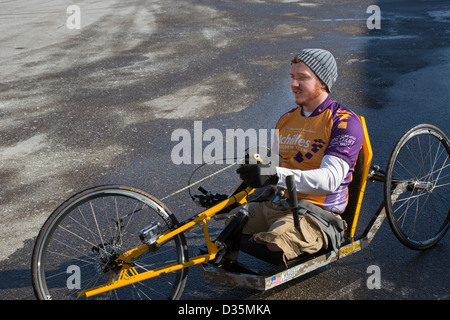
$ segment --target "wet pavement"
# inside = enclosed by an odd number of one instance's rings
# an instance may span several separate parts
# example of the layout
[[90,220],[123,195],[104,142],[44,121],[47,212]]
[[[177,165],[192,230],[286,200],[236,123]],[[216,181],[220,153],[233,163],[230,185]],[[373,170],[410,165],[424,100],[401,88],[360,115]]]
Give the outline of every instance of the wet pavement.
[[[55,0],[32,5],[24,1],[0,2],[0,64],[3,78],[0,82],[0,219],[1,299],[34,299],[29,276],[30,257],[34,239],[47,216],[64,200],[74,193],[90,186],[109,183],[129,185],[144,190],[158,198],[162,198],[187,185],[190,174],[197,166],[193,164],[174,165],[170,153],[177,142],[171,139],[173,131],[179,128],[194,132],[194,121],[201,121],[203,131],[216,128],[225,135],[226,129],[273,128],[280,115],[294,106],[289,90],[289,59],[302,48],[320,47],[330,50],[337,58],[339,78],[333,89],[332,98],[366,118],[374,155],[373,163],[384,167],[396,140],[409,128],[420,123],[434,124],[449,134],[450,19],[450,6],[447,1],[323,1],[200,1],[79,1],[81,29],[68,29],[67,3]],[[361,252],[273,290],[261,292],[204,283],[196,268],[191,271],[183,299],[449,299],[450,238],[448,234],[434,249],[423,252],[409,250],[398,242],[385,222],[372,244]],[[374,183],[368,185],[358,229],[363,230],[382,200],[382,185]],[[181,220],[199,212],[185,191],[164,201]],[[240,181],[231,169],[212,178],[204,184],[215,192],[230,192]],[[381,10],[381,29],[368,29],[366,21],[372,15],[365,10],[375,3]],[[381,272],[381,289],[368,289],[368,267],[377,265]],[[196,173],[193,181],[224,167],[215,164]],[[190,245],[200,244],[200,229],[187,234]],[[212,233],[220,231],[222,224],[211,224]]]

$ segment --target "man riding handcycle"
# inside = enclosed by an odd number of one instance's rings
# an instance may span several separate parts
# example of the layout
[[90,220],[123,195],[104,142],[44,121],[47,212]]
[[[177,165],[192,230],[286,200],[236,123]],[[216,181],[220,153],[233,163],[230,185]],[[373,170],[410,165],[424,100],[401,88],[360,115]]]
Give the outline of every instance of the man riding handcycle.
[[[291,259],[305,253],[314,253],[329,246],[337,250],[344,231],[344,224],[339,215],[345,210],[348,197],[347,187],[351,181],[356,161],[364,139],[364,133],[360,120],[353,112],[330,99],[329,92],[337,77],[337,69],[335,59],[330,52],[319,49],[304,49],[291,60],[290,72],[292,93],[298,106],[283,115],[277,123],[277,140],[273,145],[277,147],[271,160],[275,160],[272,164],[242,164],[237,171],[246,185],[258,189],[259,196],[249,200],[246,210],[250,213],[246,223],[242,228],[242,233],[247,242],[252,242],[255,251],[256,244],[264,244],[271,253],[280,253],[278,258]],[[301,214],[291,214],[291,208],[283,203],[276,191],[276,187],[286,188],[285,178],[291,175],[295,177],[295,189],[302,204]],[[280,157],[279,162],[274,158],[277,153]],[[277,167],[273,163],[281,163]]]

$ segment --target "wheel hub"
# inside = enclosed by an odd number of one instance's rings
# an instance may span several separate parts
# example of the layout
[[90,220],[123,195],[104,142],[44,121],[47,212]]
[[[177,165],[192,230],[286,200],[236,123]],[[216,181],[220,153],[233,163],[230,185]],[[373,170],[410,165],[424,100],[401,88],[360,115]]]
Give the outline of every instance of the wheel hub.
[[116,260],[120,255],[121,248],[119,245],[109,244],[99,244],[98,246],[94,246],[91,250],[96,254],[97,266],[96,265],[97,272],[104,274],[113,273],[118,273],[121,269],[121,267]]
[[434,187],[433,183],[429,182],[417,181],[413,183],[413,190],[424,190],[429,193],[432,193],[434,189]]

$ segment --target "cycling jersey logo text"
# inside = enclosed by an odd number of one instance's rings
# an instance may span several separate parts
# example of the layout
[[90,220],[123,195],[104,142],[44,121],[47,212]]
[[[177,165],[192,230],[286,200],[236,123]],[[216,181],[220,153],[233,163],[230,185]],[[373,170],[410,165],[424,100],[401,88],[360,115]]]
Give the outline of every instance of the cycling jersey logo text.
[[293,158],[299,163],[304,162],[305,158],[309,160],[310,159],[325,146],[325,141],[321,140],[323,139],[306,140],[303,138],[301,133],[294,134],[291,136],[290,132],[286,135],[281,135],[279,139],[279,148],[286,151],[291,150],[298,151]]
[[295,134],[291,136],[291,135],[289,132],[288,134],[284,136],[282,135],[280,136],[279,141],[280,145],[295,145],[300,147],[307,148],[309,147],[311,142],[310,140],[306,140],[301,138],[301,134]]

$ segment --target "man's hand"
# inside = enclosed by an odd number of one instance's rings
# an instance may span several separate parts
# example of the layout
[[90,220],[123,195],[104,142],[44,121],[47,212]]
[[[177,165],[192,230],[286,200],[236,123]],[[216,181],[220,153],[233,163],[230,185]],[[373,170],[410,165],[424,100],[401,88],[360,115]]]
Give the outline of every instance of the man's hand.
[[276,171],[275,166],[265,165],[258,162],[257,164],[244,164],[240,165],[236,172],[240,175],[240,177],[244,182],[248,186],[254,188],[259,188],[264,187],[270,185],[276,185],[279,179]]

